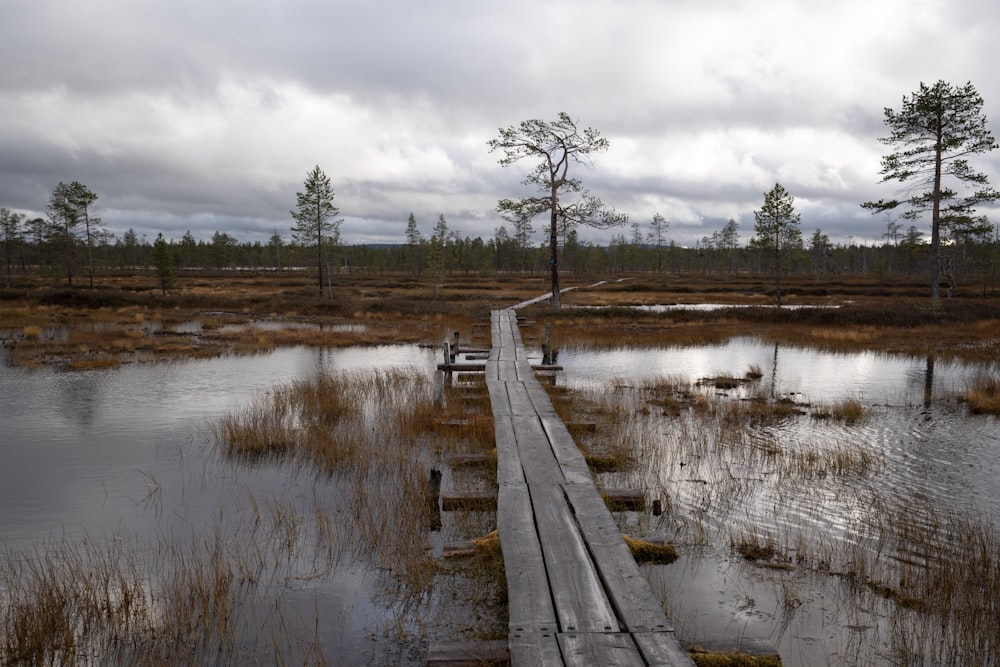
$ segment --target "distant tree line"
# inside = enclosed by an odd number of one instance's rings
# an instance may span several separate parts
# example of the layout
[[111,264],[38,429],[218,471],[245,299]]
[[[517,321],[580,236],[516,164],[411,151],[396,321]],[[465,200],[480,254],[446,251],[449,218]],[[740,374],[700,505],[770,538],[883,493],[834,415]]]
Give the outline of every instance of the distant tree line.
[[[119,236],[100,227],[89,244],[84,235],[40,233],[46,222],[0,209],[0,241],[7,287],[17,276],[39,271],[56,282],[67,282],[82,269],[98,283],[102,275],[144,270],[163,275],[168,286],[185,271],[270,270],[316,270],[317,245],[285,237],[276,230],[267,242],[239,240],[225,231],[215,231],[209,239],[198,239],[188,230],[179,240],[141,236],[131,229]],[[467,274],[548,276],[551,251],[547,242],[533,243],[530,232],[498,226],[491,237],[469,237],[450,230],[442,214],[425,237],[412,213],[405,223],[405,244],[347,244],[339,241],[326,247],[324,265],[333,276],[347,272],[376,274],[405,273],[425,280],[432,286]],[[674,275],[774,276],[773,254],[731,220],[689,248],[669,239],[668,222],[657,213],[650,222],[631,222],[628,234],[615,234],[606,246],[580,240],[574,228],[560,235],[558,246],[560,269],[564,277],[651,275],[667,281]],[[850,275],[870,276],[879,280],[924,278],[929,275],[933,256],[923,233],[914,224],[903,230],[896,220],[888,216],[879,242],[832,243],[822,229],[812,231],[786,251],[778,268],[781,276],[809,276],[820,282]],[[983,292],[996,290],[1000,281],[1000,228],[995,225],[949,236],[941,249],[942,282],[947,290],[960,285],[981,285]]]

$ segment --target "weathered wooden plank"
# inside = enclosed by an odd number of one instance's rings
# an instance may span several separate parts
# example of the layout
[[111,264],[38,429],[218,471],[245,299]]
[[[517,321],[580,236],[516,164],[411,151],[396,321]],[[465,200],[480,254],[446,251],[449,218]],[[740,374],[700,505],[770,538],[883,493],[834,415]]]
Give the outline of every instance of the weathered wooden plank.
[[498,483],[501,487],[506,484],[525,484],[521,461],[517,448],[516,436],[511,416],[495,416],[494,431],[497,450],[497,477]]
[[[498,376],[501,381],[510,382],[518,382],[517,369],[514,360],[505,359],[501,359],[500,363]],[[500,356],[504,356],[502,351]]]
[[541,423],[536,415],[516,413],[511,418],[515,431],[519,456],[526,475],[526,481],[532,486],[557,486],[563,483],[565,479],[552,451]]
[[543,555],[526,486],[522,484],[501,485],[499,492],[497,521],[502,553],[505,564],[508,594],[509,623],[512,628],[519,628],[523,631],[555,632],[558,626]]
[[530,667],[563,667],[564,663],[558,643],[557,634],[554,630],[546,631],[529,631],[524,628],[518,628],[511,626],[508,643],[512,665]]
[[565,484],[562,489],[571,506],[584,539],[625,630],[632,632],[669,632],[675,630],[663,610],[660,601],[656,598],[621,537],[618,527],[603,501],[590,486],[583,484]]
[[658,667],[693,667],[695,663],[676,638],[672,632],[651,632],[649,633],[634,633],[632,637],[648,665]]
[[533,375],[532,377],[534,381],[528,383],[529,392],[536,411],[543,416],[550,416],[558,418],[551,398],[542,385],[537,380]]
[[[510,615],[509,654],[514,665],[595,665],[692,664],[669,633],[673,630],[626,547],[603,500],[599,496],[586,462],[535,376],[525,349],[513,310],[491,312],[492,349],[487,367],[487,385],[493,405],[498,462],[498,529],[507,572]],[[630,631],[648,631],[641,650],[618,621],[623,606]],[[675,662],[674,649],[686,662]],[[597,513],[596,521],[589,520],[588,513]],[[610,590],[616,584],[624,590]]]
[[602,667],[645,667],[645,663],[631,637],[624,633],[589,633],[583,632],[567,633],[563,632],[557,637],[566,667],[592,667],[598,665]]
[[492,409],[494,416],[508,416],[512,414],[510,402],[508,396],[507,384],[496,379],[493,379],[488,376],[486,382]]
[[[554,455],[567,481],[578,483],[585,483],[593,480],[590,469],[582,453],[563,423],[555,414],[554,410],[538,412],[540,421],[548,439]],[[532,403],[538,408],[538,397],[537,392],[531,392]]]
[[438,363],[437,370],[452,372],[484,372],[486,369],[486,363],[471,363],[455,362],[457,363],[439,364]]
[[[562,630],[582,632],[616,632],[620,629],[616,615],[581,535],[577,530],[575,521],[564,497],[557,487],[546,485],[540,488],[529,480],[533,510],[557,617]],[[525,466],[527,479],[529,466]]]
[[561,629],[585,632],[618,631],[618,622],[579,532],[568,503],[560,490],[561,474],[546,443],[544,432],[536,417],[513,416],[512,420],[516,434],[519,454],[526,481],[531,490],[531,503],[557,613]]
[[484,640],[441,644],[429,644],[426,664],[430,667],[497,667],[510,665],[510,653],[507,640]]
[[[518,381],[525,382],[537,382],[532,365],[525,352],[515,362]],[[519,348],[523,351],[523,348]]]
[[527,416],[537,419],[533,404],[524,383],[518,382],[509,382],[506,387],[512,415]]

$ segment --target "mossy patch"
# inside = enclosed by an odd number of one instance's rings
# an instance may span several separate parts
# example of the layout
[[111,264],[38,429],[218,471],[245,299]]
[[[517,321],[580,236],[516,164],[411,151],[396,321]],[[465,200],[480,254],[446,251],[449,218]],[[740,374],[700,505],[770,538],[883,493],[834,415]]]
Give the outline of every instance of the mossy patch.
[[648,541],[634,538],[623,534],[622,537],[636,561],[643,563],[666,564],[672,563],[677,560],[678,554],[673,545],[665,541]]

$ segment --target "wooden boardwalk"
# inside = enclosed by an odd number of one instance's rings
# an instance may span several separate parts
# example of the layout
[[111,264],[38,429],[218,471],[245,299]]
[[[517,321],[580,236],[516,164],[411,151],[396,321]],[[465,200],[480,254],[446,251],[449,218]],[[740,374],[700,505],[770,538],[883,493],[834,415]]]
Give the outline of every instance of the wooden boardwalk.
[[498,469],[497,521],[507,578],[510,621],[508,644],[512,666],[556,665],[694,665],[675,637],[673,628],[639,570],[597,488],[584,459],[533,372],[518,330],[514,309],[494,311],[491,316],[492,347],[484,370],[495,420]]

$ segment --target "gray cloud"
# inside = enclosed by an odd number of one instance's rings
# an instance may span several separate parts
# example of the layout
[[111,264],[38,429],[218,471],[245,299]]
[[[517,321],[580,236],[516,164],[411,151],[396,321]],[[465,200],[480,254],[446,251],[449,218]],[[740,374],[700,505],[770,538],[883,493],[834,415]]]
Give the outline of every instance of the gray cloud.
[[[523,167],[500,168],[485,146],[501,127],[565,111],[607,136],[613,147],[581,175],[592,192],[643,225],[658,211],[672,219],[671,238],[688,245],[734,218],[741,222],[744,239],[752,235],[752,212],[777,180],[797,198],[806,231],[820,225],[833,239],[875,239],[884,223],[859,210],[859,201],[892,195],[891,186],[878,184],[882,108],[896,105],[922,81],[974,82],[986,101],[989,117],[1000,102],[1000,82],[991,74],[992,34],[1000,10],[987,0],[779,3],[626,0],[483,3],[319,0],[87,2],[5,2],[0,23],[0,57],[18,66],[0,68],[0,205],[39,215],[55,183],[80,179],[99,194],[99,213],[113,230],[177,237],[188,229],[204,239],[217,230],[250,240],[288,231],[294,196],[307,170],[318,163],[333,181],[348,241],[400,241],[411,210],[428,233],[439,213],[464,235],[490,236],[502,222],[493,211],[498,198],[522,193]],[[1000,155],[975,161],[998,185]],[[611,233],[586,231],[585,238],[606,243]]]

